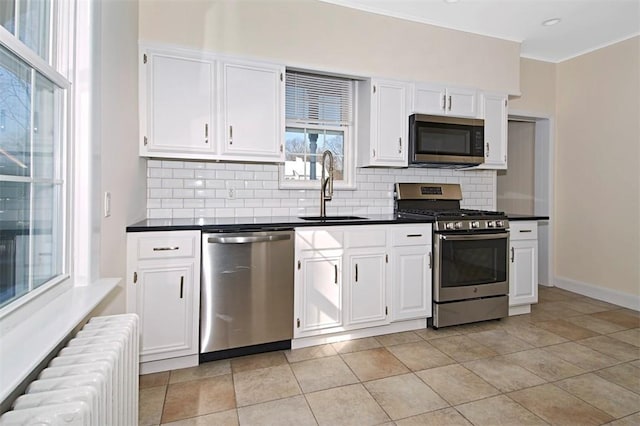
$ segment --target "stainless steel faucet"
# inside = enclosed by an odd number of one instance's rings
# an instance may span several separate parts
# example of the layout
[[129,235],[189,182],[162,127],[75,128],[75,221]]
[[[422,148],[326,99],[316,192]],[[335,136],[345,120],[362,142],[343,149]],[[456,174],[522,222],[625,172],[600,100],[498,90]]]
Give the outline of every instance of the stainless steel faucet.
[[[332,152],[328,150],[326,150],[323,152],[321,164],[322,168],[321,183],[320,204],[320,217],[326,217],[326,201],[331,201],[333,194],[333,182],[334,160]],[[325,178],[325,165],[327,156],[329,159],[329,165],[328,172],[329,176]],[[328,194],[326,193],[328,188]]]

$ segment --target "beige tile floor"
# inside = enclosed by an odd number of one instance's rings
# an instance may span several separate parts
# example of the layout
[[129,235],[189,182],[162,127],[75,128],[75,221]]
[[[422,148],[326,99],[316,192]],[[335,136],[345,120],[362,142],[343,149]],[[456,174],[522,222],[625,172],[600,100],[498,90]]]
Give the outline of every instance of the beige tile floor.
[[206,363],[198,367],[140,376],[140,425],[147,425],[411,425],[606,425],[640,425],[640,313],[555,288],[540,287],[539,302],[530,314],[470,325],[392,334],[290,351],[282,351]]

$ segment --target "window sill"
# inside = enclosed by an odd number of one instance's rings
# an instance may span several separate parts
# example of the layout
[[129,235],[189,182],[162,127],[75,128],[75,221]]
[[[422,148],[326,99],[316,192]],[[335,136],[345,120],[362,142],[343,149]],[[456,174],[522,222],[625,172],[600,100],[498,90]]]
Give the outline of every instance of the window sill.
[[71,284],[71,286],[44,306],[24,316],[24,320],[9,327],[1,323],[8,319],[6,317],[0,323],[1,336],[0,341],[0,401],[4,401],[57,346],[61,344],[64,340],[119,283],[121,279],[115,278],[105,278],[84,286]]

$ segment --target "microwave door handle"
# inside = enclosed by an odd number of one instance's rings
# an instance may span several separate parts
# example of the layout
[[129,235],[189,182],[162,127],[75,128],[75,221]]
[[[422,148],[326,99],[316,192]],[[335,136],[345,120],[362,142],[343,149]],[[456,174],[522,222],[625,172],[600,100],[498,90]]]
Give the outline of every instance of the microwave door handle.
[[439,238],[443,240],[450,241],[458,241],[481,240],[487,240],[504,238],[508,238],[509,233],[506,232],[502,233],[481,234],[463,235],[445,235],[439,234]]

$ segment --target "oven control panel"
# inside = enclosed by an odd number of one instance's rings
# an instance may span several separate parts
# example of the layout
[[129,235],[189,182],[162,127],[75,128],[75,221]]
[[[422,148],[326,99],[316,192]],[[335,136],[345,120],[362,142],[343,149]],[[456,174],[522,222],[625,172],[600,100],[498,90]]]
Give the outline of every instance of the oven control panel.
[[498,230],[505,230],[509,227],[507,219],[476,219],[472,220],[458,220],[436,221],[435,226],[435,231],[465,231]]

